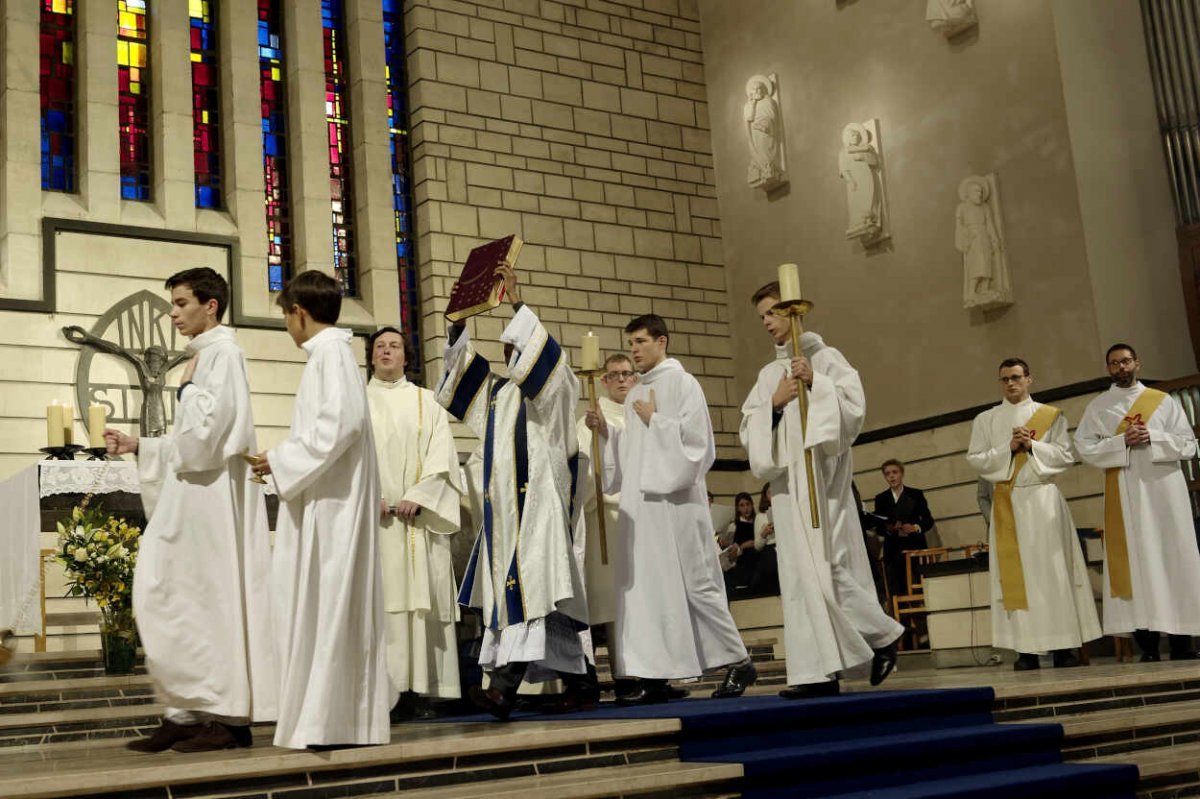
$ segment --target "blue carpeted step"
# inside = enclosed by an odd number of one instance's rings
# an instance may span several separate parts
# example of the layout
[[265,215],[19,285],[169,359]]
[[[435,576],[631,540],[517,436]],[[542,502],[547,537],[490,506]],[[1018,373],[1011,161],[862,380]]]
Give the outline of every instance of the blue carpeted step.
[[[941,769],[950,764],[980,763],[978,770],[984,770],[982,761],[991,761],[988,771],[1023,755],[1032,755],[1033,763],[1026,757],[1021,766],[1058,761],[1063,729],[1057,725],[1019,725],[1003,726],[988,724],[887,735],[872,735],[870,728],[861,729],[861,737],[796,746],[777,746],[770,734],[762,736],[758,749],[707,755],[705,761],[742,763],[746,780],[759,784],[766,782],[822,782],[871,779],[876,776],[889,780],[906,779],[906,773],[926,768]],[[680,752],[683,760],[692,760],[690,753]]]
[[842,793],[814,793],[795,786],[743,790],[743,799],[800,799],[804,797],[823,797],[827,799],[959,799],[964,796],[973,799],[1061,799],[1065,797],[1087,797],[1091,799],[1131,799],[1135,796],[1138,779],[1138,767],[1131,765],[1052,764],[1028,767],[999,772],[964,775],[946,779]]

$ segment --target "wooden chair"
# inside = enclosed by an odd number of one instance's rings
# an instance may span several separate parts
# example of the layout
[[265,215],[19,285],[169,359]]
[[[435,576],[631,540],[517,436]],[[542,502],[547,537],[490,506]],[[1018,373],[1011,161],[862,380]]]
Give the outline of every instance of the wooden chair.
[[[893,595],[892,600],[893,617],[906,628],[900,643],[902,649],[919,649],[920,622],[927,614],[919,570],[920,566],[949,559],[950,547],[944,547],[906,551],[906,573],[908,593],[904,595]],[[914,582],[914,563],[918,568]],[[905,638],[909,639],[911,646],[905,646]]]

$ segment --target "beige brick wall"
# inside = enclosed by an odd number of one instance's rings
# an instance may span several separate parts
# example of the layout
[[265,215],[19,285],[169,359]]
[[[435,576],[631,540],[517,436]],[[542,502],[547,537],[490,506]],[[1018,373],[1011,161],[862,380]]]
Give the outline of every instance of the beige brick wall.
[[[671,351],[702,382],[711,408],[720,456],[743,457],[736,440],[740,399],[731,392],[732,360],[697,8],[694,0],[638,0],[557,2],[553,0],[413,0],[407,18],[415,195],[428,381],[437,380],[445,333],[444,310],[449,289],[471,247],[514,232],[526,242],[517,267],[526,285],[524,297],[577,362],[580,337],[591,328],[607,352],[625,348],[621,329],[631,317],[652,311],[664,317],[672,331]],[[510,312],[501,310],[470,323],[485,355],[498,356],[496,341]]]

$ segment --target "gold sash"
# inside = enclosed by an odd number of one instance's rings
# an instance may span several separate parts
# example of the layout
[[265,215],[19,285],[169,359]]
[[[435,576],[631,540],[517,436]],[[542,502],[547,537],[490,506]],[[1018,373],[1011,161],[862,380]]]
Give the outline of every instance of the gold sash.
[[[1106,569],[1108,573],[1111,596],[1124,599],[1132,599],[1132,588],[1125,526],[1120,491],[1120,477],[1121,467],[1106,468],[1104,515],[1104,539],[1106,554]],[[1147,422],[1167,396],[1164,392],[1146,387],[1137,398],[1116,429],[1113,435],[1123,435],[1133,422]]]
[[[993,507],[996,542],[996,553],[1004,610],[1025,610],[1029,608],[1012,501],[1012,494],[1017,476],[1029,458],[1029,453],[1023,450],[1013,458],[1012,477],[995,485]],[[1030,429],[1033,438],[1048,431],[1059,414],[1059,410],[1053,406],[1041,405],[1023,426]]]

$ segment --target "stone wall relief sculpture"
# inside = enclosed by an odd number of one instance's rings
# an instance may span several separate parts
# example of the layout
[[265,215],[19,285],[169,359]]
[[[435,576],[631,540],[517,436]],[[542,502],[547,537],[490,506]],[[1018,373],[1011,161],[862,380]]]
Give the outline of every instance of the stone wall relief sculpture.
[[838,157],[838,170],[845,187],[848,215],[846,238],[858,240],[864,247],[870,247],[890,237],[887,227],[887,214],[879,136],[878,119],[859,123],[851,123],[845,126],[842,133],[843,147]]
[[958,188],[959,202],[955,216],[955,247],[962,254],[964,279],[964,309],[992,310],[1012,304],[1011,284],[1006,259],[996,178],[993,172],[983,176],[971,175],[961,181]]
[[778,99],[778,82],[775,73],[768,76],[754,75],[746,83],[746,100],[743,111],[743,115],[750,158],[747,174],[747,180],[750,186],[769,192],[784,185],[788,182],[783,144],[783,130]]
[[977,26],[978,20],[972,0],[927,0],[926,9],[926,20],[932,29],[940,33],[948,39]]

